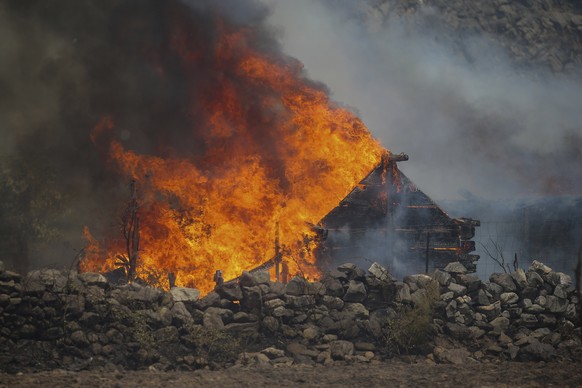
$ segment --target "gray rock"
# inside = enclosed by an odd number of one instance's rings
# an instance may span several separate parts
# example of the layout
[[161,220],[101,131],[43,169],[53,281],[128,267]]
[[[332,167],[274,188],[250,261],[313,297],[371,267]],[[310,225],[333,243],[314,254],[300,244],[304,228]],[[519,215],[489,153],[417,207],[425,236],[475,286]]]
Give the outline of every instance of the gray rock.
[[146,286],[142,286],[136,283],[126,285],[122,286],[112,291],[111,296],[116,298],[120,303],[127,304],[135,303],[136,302],[144,304],[150,304],[157,303],[159,299],[161,299],[163,292],[158,289]]
[[220,297],[224,298],[231,301],[238,301],[242,300],[243,296],[242,290],[237,282],[230,283],[226,283],[219,287],[216,287],[215,291],[220,295]]
[[396,300],[402,302],[410,302],[412,301],[410,291],[408,284],[401,282],[396,282],[395,284],[397,288],[397,291]]
[[243,287],[243,300],[241,300],[241,306],[247,311],[257,315],[262,315],[263,303],[263,292],[259,286],[254,286],[252,287]]
[[462,324],[448,322],[445,327],[445,331],[452,337],[458,340],[466,340],[471,338],[472,334],[468,327]]
[[268,271],[256,271],[258,272],[254,272],[253,275],[257,284],[269,284],[270,282],[270,275]]
[[517,302],[519,301],[519,297],[516,293],[512,292],[501,293],[500,299],[501,303],[505,305],[518,303]]
[[192,319],[191,315],[183,302],[178,302],[173,305],[173,306],[170,311],[173,319],[176,318],[179,322],[184,323]]
[[326,287],[326,294],[332,296],[339,297],[343,297],[344,293],[344,289],[342,284],[341,281],[336,278],[332,277],[333,276],[326,275],[322,280],[323,285]]
[[298,342],[292,342],[288,344],[287,343],[286,350],[290,355],[296,356],[302,354],[308,349],[305,345]]
[[452,262],[447,264],[447,265],[444,269],[444,271],[452,274],[464,274],[469,273],[467,269],[462,263],[458,262]]
[[552,313],[565,313],[567,309],[568,305],[568,300],[566,299],[559,298],[553,295],[550,295],[546,297],[547,302],[545,306],[544,306],[546,310]]
[[316,295],[321,296],[326,295],[327,290],[324,284],[320,282],[307,282],[306,285],[306,289],[305,294],[310,295]]
[[501,332],[506,332],[509,327],[510,323],[510,319],[503,317],[498,317],[494,319],[490,322],[490,323],[493,328],[494,333],[499,334],[503,333]]
[[537,272],[533,271],[528,271],[526,274],[527,282],[528,286],[536,289],[540,287],[540,286],[544,284],[544,280],[543,279]]
[[122,344],[124,341],[124,337],[122,333],[118,330],[114,328],[108,330],[105,335],[107,339],[108,342],[114,344]]
[[251,273],[247,271],[243,271],[240,277],[239,278],[239,283],[241,287],[252,287],[257,285],[258,284],[254,275],[254,274]]
[[353,315],[355,318],[364,319],[368,318],[369,316],[369,312],[365,307],[365,306],[359,303],[346,303],[341,313]]
[[219,330],[224,329],[224,323],[220,315],[216,313],[213,313],[205,312],[203,316],[203,321],[202,321],[204,328]]
[[459,275],[455,275],[455,278],[457,283],[466,287],[468,293],[473,292],[477,290],[481,287],[482,283],[480,279],[476,276],[471,274],[457,274]]
[[318,337],[319,335],[319,330],[315,327],[309,327],[305,329],[304,329],[302,333],[302,335],[306,340],[310,341]]
[[269,348],[264,349],[260,352],[265,355],[271,360],[283,357],[285,357],[285,351],[273,347],[269,347]]
[[200,310],[204,310],[209,307],[213,306],[215,307],[220,305],[221,298],[219,294],[217,292],[213,291],[212,291],[202,298],[198,300],[195,304],[195,307]]
[[25,294],[43,293],[46,289],[50,290],[60,292],[66,287],[67,281],[67,277],[63,275],[60,271],[52,269],[43,269],[41,270],[35,270],[28,273],[22,280],[22,289]]
[[83,313],[79,320],[80,324],[86,327],[92,328],[93,327],[101,321],[101,318],[98,314],[90,312],[86,312],[84,313]]
[[350,280],[348,288],[344,296],[343,300],[346,302],[354,302],[356,303],[364,301],[367,295],[367,292],[365,286],[362,282],[354,280]]
[[275,317],[279,318],[284,317],[292,317],[294,316],[294,312],[292,309],[288,309],[284,307],[281,307],[283,306],[275,308],[272,312],[272,316]]
[[352,263],[341,264],[337,269],[338,271],[346,274],[348,280],[364,280],[365,276],[365,271],[354,264]]
[[81,295],[70,294],[64,296],[65,306],[66,311],[68,316],[72,318],[75,317],[80,317],[85,310],[86,304],[85,298]]
[[534,271],[540,274],[541,275],[550,273],[552,270],[551,268],[536,260],[534,260],[530,266],[528,271]]
[[534,302],[542,307],[545,307],[547,303],[547,297],[544,295],[539,295],[534,301]]
[[232,318],[233,322],[238,323],[243,323],[250,322],[251,320],[251,316],[245,312],[240,311],[235,313],[234,313]]
[[329,309],[341,310],[344,306],[344,301],[340,298],[328,295],[323,296],[323,304]]
[[316,299],[314,295],[303,295],[297,296],[287,295],[286,298],[286,304],[291,307],[296,308],[304,308],[314,306],[316,303]]
[[547,281],[547,282],[553,286],[562,285],[568,285],[572,284],[572,280],[571,277],[563,273],[559,272],[551,272],[542,277]]
[[533,314],[523,313],[520,317],[519,323],[526,327],[533,327],[537,325],[538,321],[537,317]]
[[110,285],[109,284],[106,278],[102,275],[98,273],[87,272],[78,274],[78,279],[82,281],[84,284],[98,286],[102,288],[106,288]]
[[447,272],[441,271],[437,269],[433,274],[433,278],[442,286],[446,287],[450,284],[452,279],[451,275]]
[[408,283],[412,290],[412,284],[416,285],[416,289],[422,289],[427,287],[433,280],[430,276],[423,274],[416,274],[412,275],[409,275],[404,278],[404,282]]
[[271,316],[267,316],[263,318],[262,325],[265,329],[273,333],[277,332],[279,329],[279,321],[275,318]]
[[448,292],[444,292],[446,293],[441,294],[440,299],[443,301],[447,302],[454,298],[455,296],[454,292],[450,291]]
[[565,285],[558,284],[555,288],[553,294],[557,297],[563,299],[568,299],[568,292],[569,286]]
[[467,363],[471,355],[466,349],[462,348],[444,348],[438,346],[434,348],[433,353],[437,361],[441,363],[448,364],[462,365]]
[[528,284],[526,274],[524,270],[520,268],[517,269],[517,270],[511,273],[511,275],[513,279],[517,286],[521,289],[525,288]]
[[279,297],[285,294],[286,292],[286,284],[285,284],[278,282],[274,282],[269,285],[269,292]]
[[489,293],[491,294],[494,299],[498,299],[499,297],[504,291],[503,287],[495,283],[491,282],[491,283],[486,284],[486,288]]
[[207,314],[213,314],[218,315],[225,324],[230,323],[232,320],[234,315],[232,311],[228,309],[221,308],[215,307],[210,307],[204,312]]
[[486,293],[483,289],[479,289],[477,293],[474,295],[473,299],[476,304],[481,305],[488,305],[491,303],[489,298]]
[[522,298],[526,298],[531,300],[535,300],[539,294],[539,292],[537,288],[535,288],[528,286],[529,287],[525,287],[521,292],[521,296]]
[[565,314],[566,319],[575,320],[578,315],[577,316],[578,307],[579,309],[578,305],[570,303],[571,304],[568,304]]
[[286,290],[287,295],[297,296],[302,295],[304,295],[308,287],[307,285],[307,281],[299,276],[296,276],[293,278],[287,283]]
[[391,276],[386,268],[379,264],[375,262],[369,267],[368,272],[381,281],[386,282],[392,282],[396,280]]
[[354,344],[351,342],[343,340],[337,340],[330,343],[330,347],[331,357],[336,360],[344,360],[347,356],[351,356],[354,352]]
[[25,324],[20,327],[18,331],[19,333],[22,338],[32,338],[37,332],[37,327],[31,324]]
[[271,310],[281,306],[285,306],[286,302],[280,299],[274,299],[264,302],[264,304],[265,308],[270,309],[272,309]]
[[542,343],[535,339],[532,339],[529,344],[520,349],[520,358],[524,360],[539,361],[550,361],[556,357],[556,352],[554,347],[550,344]]
[[455,283],[450,283],[448,287],[448,290],[454,293],[455,297],[457,297],[466,293],[467,289],[465,286]]
[[88,347],[90,344],[85,333],[83,331],[79,330],[74,332],[73,332],[70,337],[70,338],[74,345],[80,347],[85,348],[83,347]]
[[199,300],[200,295],[200,291],[196,289],[192,288],[180,287],[173,287],[169,292],[171,296],[174,303],[178,302],[182,302],[186,304],[193,304]]
[[491,274],[489,279],[491,283],[495,283],[501,286],[505,291],[510,292],[514,292],[518,290],[516,285],[513,279],[510,274],[504,273],[495,273]]

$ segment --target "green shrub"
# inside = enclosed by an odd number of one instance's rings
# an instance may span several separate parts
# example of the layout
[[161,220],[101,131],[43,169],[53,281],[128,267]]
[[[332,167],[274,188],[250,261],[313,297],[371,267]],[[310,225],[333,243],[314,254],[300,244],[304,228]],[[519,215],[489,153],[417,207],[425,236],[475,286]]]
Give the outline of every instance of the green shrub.
[[427,343],[432,339],[434,332],[432,323],[433,319],[435,302],[439,300],[439,286],[437,282],[430,282],[426,288],[426,292],[417,302],[414,306],[406,305],[401,305],[396,308],[396,317],[388,321],[384,329],[383,334],[385,343],[389,351],[396,354],[421,352]]
[[190,346],[193,350],[193,355],[198,359],[210,364],[215,363],[221,364],[222,363],[232,362],[236,360],[238,356],[243,350],[243,345],[240,339],[223,330],[205,328],[202,326],[194,325],[188,329],[188,333],[185,338]]

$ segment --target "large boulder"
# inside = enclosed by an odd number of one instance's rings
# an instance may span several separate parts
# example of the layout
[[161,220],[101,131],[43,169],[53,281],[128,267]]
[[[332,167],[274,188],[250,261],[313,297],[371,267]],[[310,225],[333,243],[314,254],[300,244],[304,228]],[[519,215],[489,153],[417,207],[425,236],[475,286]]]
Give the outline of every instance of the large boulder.
[[366,299],[367,293],[364,283],[359,281],[354,280],[350,280],[348,288],[343,298],[344,302],[352,302],[357,303],[362,302]]
[[287,284],[286,289],[286,293],[289,295],[296,296],[303,295],[305,294],[308,287],[307,285],[307,281],[301,277],[297,276],[294,276]]
[[387,269],[378,263],[374,262],[367,271],[379,280],[385,282],[391,282],[396,280],[390,275],[390,274]]
[[464,274],[469,273],[467,269],[462,263],[458,262],[452,262],[447,264],[447,265],[444,269],[444,271],[449,273],[452,274]]
[[510,292],[517,292],[517,287],[511,275],[506,273],[492,273],[489,278],[490,282],[494,283],[502,287],[505,291]]
[[227,283],[222,285],[215,288],[215,291],[223,298],[232,301],[240,301],[243,297],[242,290],[237,282],[233,282],[231,283]]
[[174,303],[178,302],[182,302],[186,304],[192,304],[196,303],[199,299],[200,295],[200,291],[196,289],[192,288],[180,287],[173,287],[169,292],[171,296]]

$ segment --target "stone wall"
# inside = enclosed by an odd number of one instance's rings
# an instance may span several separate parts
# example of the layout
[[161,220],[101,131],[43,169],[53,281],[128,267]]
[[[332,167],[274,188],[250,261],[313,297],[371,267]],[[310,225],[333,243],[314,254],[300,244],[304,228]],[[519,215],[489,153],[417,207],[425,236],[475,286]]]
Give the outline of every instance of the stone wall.
[[[431,275],[411,275],[398,282],[382,267],[375,263],[366,271],[349,263],[325,274],[319,282],[309,282],[297,276],[286,285],[270,281],[268,272],[244,273],[239,282],[226,284],[200,299],[199,290],[177,287],[167,291],[136,284],[113,286],[101,274],[47,269],[33,271],[24,276],[0,268],[0,370],[10,371],[59,368],[77,370],[89,368],[121,368],[191,369],[257,363],[267,365],[288,365],[299,363],[373,362],[403,352],[419,353],[429,362],[461,362],[492,359],[547,360],[561,357],[576,358],[580,349],[580,328],[576,326],[578,300],[570,278],[535,261],[527,271],[519,270],[511,274],[493,274],[488,282],[482,282],[459,263],[452,263],[443,271],[436,271]],[[402,327],[403,317],[414,317]],[[425,318],[427,325],[419,326]],[[427,336],[419,341],[418,335]]]

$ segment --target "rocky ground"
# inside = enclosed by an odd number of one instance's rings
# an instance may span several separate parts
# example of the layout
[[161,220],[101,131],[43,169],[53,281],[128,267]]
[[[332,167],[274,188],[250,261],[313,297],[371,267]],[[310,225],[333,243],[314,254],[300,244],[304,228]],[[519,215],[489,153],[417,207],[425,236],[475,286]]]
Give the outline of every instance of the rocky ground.
[[193,386],[280,387],[357,386],[382,387],[391,386],[410,387],[425,386],[524,387],[572,387],[582,385],[582,363],[533,363],[529,362],[473,363],[462,365],[449,365],[428,363],[424,361],[416,362],[411,359],[377,362],[363,365],[313,366],[295,366],[283,368],[258,367],[229,369],[217,371],[201,370],[189,372],[129,371],[92,371],[74,372],[59,370],[38,373],[14,375],[0,374],[0,387],[85,387],[89,386],[102,387],[154,387],[169,386],[176,387]]

